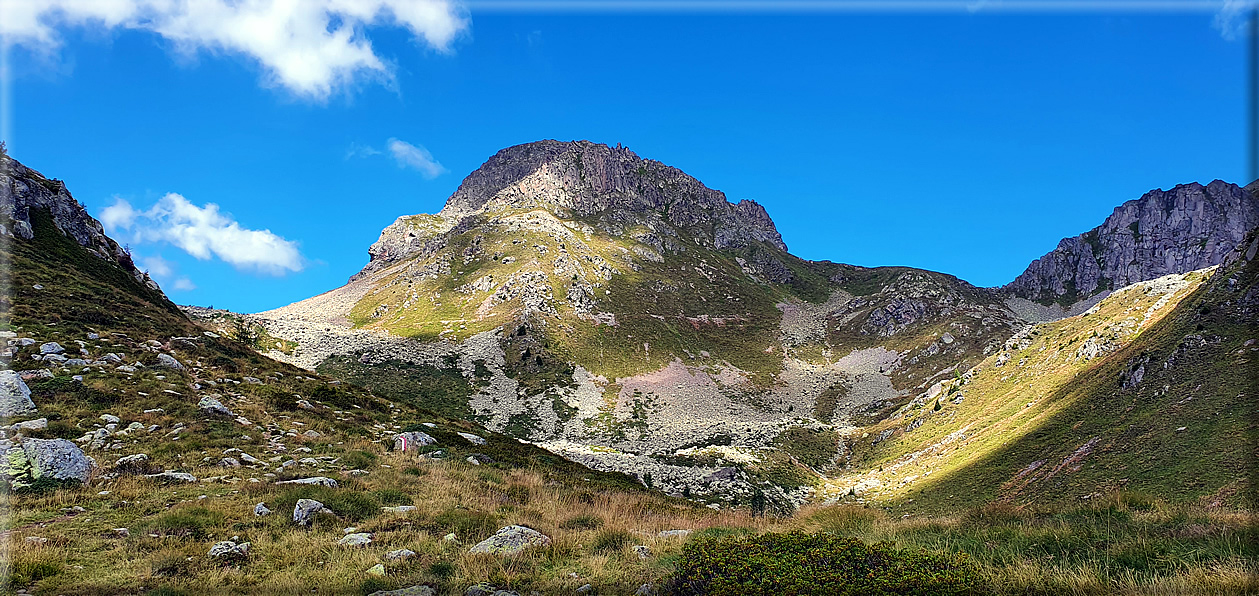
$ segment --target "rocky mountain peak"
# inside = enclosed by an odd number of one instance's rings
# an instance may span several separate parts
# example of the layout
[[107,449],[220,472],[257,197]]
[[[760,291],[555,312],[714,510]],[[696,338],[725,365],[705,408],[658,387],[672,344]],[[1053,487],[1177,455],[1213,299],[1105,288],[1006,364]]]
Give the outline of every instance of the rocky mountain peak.
[[1259,180],[1245,188],[1216,179],[1207,185],[1196,183],[1180,184],[1169,190],[1156,189],[1117,207],[1101,226],[1075,237],[1063,239],[1056,249],[1033,262],[1025,271],[1003,289],[1017,296],[1046,303],[1057,302],[1066,306],[1113,289],[1175,273],[1183,273],[1219,264],[1250,231],[1259,225]]
[[37,229],[31,219],[46,211],[56,229],[98,257],[119,266],[138,281],[159,292],[158,284],[136,267],[129,252],[105,234],[101,223],[89,215],[84,206],[73,198],[62,181],[48,178],[4,153],[0,153],[0,236],[29,240],[34,238]]
[[657,161],[641,158],[628,148],[583,141],[544,140],[505,148],[488,159],[481,167],[467,176],[437,216],[404,216],[383,231],[380,239],[369,251],[372,260],[365,272],[423,250],[438,235],[476,225],[476,218],[495,212],[543,209],[563,220],[581,219],[616,236],[628,228],[647,227],[655,237],[669,238],[683,233],[698,243],[718,249],[739,248],[762,242],[786,252],[787,248],[764,207],[749,199],[731,203],[722,192],[710,188],[680,170]]

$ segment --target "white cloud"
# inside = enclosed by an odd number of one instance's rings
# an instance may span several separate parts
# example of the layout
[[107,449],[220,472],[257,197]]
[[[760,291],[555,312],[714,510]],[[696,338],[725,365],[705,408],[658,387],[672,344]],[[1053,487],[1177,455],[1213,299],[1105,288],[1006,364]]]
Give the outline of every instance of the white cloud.
[[346,160],[353,158],[368,157],[381,154],[381,151],[373,147],[356,143],[352,143],[345,156]]
[[1256,0],[1224,0],[1223,5],[1213,18],[1212,26],[1218,30],[1224,39],[1232,41],[1244,36],[1249,24],[1249,17],[1256,6]]
[[455,0],[0,0],[0,35],[5,46],[17,44],[44,53],[52,53],[62,45],[58,28],[77,27],[112,29],[119,28],[150,31],[170,41],[176,49],[187,54],[202,51],[244,55],[261,64],[267,84],[283,87],[298,95],[319,100],[363,77],[392,80],[393,68],[377,54],[366,34],[369,28],[387,26],[404,28],[434,51],[449,52],[453,41],[469,27],[469,20]]
[[295,243],[266,230],[245,229],[229,215],[221,213],[217,204],[209,203],[199,208],[177,193],[168,193],[147,211],[137,211],[127,201],[120,199],[101,213],[101,222],[111,234],[121,230],[130,231],[136,242],[168,242],[200,260],[217,258],[239,269],[279,275],[303,270],[304,260]]
[[173,266],[159,255],[151,257],[144,257],[140,259],[142,265],[148,272],[151,276],[159,278],[168,278],[173,272]]
[[160,255],[144,256],[138,258],[138,262],[144,270],[166,290],[187,291],[195,289],[196,285],[187,277],[175,277],[176,265],[165,259]]
[[138,214],[126,200],[116,197],[114,204],[106,208],[100,213],[98,218],[107,230],[127,229],[131,228]]
[[448,171],[440,163],[435,160],[429,151],[422,146],[417,146],[395,138],[390,138],[387,143],[388,149],[399,166],[411,168],[420,172],[425,178],[432,179]]

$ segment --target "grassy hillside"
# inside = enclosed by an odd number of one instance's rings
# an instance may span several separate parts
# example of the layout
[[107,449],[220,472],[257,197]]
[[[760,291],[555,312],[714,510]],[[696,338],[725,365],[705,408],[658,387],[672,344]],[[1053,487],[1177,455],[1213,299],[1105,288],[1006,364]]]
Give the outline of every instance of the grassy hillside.
[[832,494],[844,500],[878,503],[897,511],[954,511],[961,505],[998,501],[1017,505],[1070,506],[1119,491],[1158,496],[1169,501],[1219,507],[1250,505],[1256,451],[1255,380],[1259,375],[1254,356],[1259,329],[1253,309],[1244,299],[1256,284],[1256,263],[1228,270],[1184,275],[1178,288],[1152,281],[1113,295],[1086,314],[1034,327],[965,375],[944,381],[940,395],[918,399],[894,418],[867,427],[854,437],[854,456],[848,472],[833,484]]

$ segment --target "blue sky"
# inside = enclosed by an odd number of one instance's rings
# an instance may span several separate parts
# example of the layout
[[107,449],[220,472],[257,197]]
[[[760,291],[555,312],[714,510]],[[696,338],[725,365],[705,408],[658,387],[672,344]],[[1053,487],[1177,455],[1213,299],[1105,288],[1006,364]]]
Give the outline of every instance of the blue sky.
[[[793,254],[869,266],[906,265],[949,272],[980,286],[1005,284],[1063,237],[1094,228],[1120,203],[1151,189],[1219,178],[1246,183],[1245,43],[1213,11],[1059,11],[813,12],[517,10],[430,2],[431,14],[389,17],[387,0],[375,18],[341,13],[322,23],[310,15],[287,22],[288,37],[242,33],[232,14],[176,22],[161,14],[80,14],[74,0],[62,0],[61,11],[8,22],[2,133],[13,156],[49,176],[64,179],[74,196],[110,224],[177,302],[255,311],[276,307],[337,287],[366,263],[368,247],[398,215],[437,212],[465,175],[502,147],[547,138],[624,144],[643,156],[681,168],[734,200],[751,197],[767,207]],[[355,28],[349,45],[321,39],[340,26]],[[159,11],[147,0],[135,10]],[[311,18],[317,31],[301,37]]]

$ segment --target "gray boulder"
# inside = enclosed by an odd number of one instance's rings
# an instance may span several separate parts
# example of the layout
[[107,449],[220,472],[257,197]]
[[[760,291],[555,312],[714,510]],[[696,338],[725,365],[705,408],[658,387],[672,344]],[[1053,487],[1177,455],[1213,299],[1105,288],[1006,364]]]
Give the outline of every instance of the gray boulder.
[[94,465],[74,443],[64,439],[27,439],[22,442],[22,448],[29,463],[32,478],[37,480],[43,478],[62,480],[75,480],[81,482],[87,482]]
[[185,369],[184,365],[168,354],[160,353],[157,356],[157,364],[154,366],[181,371]]
[[229,417],[233,417],[236,415],[217,399],[207,396],[200,398],[198,405],[198,409],[203,413],[211,415],[216,415]]
[[421,447],[436,444],[436,440],[428,434],[421,432],[407,432],[398,434],[394,438],[394,451],[416,451]]
[[18,373],[11,370],[0,371],[0,417],[7,417],[33,415],[37,410],[30,397],[30,390]]
[[527,548],[545,546],[551,544],[551,539],[542,533],[527,527],[516,525],[512,525],[500,529],[495,534],[470,548],[469,553],[485,553],[509,555],[517,554]]
[[210,550],[207,555],[210,558],[220,560],[241,560],[247,558],[248,553],[251,543],[247,542],[238,543],[230,540],[217,542]]
[[400,549],[396,550],[390,551],[383,557],[388,561],[403,560],[415,557],[417,553],[408,549]]
[[40,354],[62,354],[66,349],[56,342],[48,342],[40,345]]
[[21,422],[13,425],[10,429],[14,432],[45,430],[48,426],[48,420],[45,418],[39,418],[39,419]]
[[293,521],[301,526],[310,526],[319,512],[326,509],[323,503],[312,499],[299,499],[295,505],[293,513]]
[[338,544],[343,546],[360,547],[366,546],[372,543],[372,533],[352,533],[345,536],[337,542]]
[[149,456],[143,453],[139,453],[130,456],[126,456],[117,460],[114,467],[115,472],[121,474],[140,475],[152,473],[152,464]]
[[265,505],[264,501],[256,504],[253,511],[255,516],[260,517],[269,515],[273,512]]

